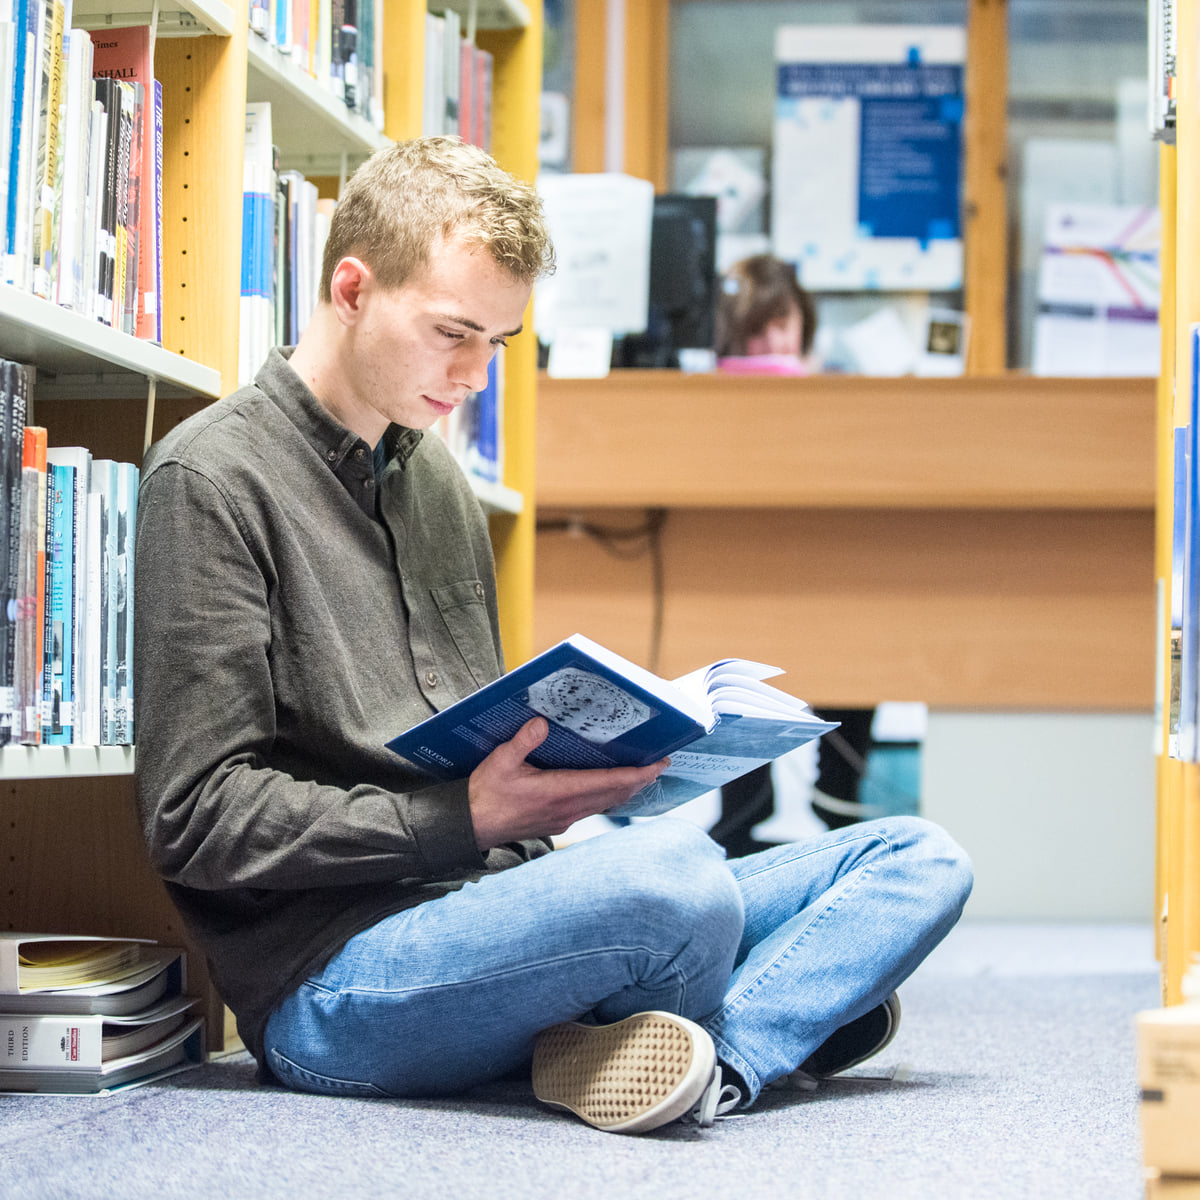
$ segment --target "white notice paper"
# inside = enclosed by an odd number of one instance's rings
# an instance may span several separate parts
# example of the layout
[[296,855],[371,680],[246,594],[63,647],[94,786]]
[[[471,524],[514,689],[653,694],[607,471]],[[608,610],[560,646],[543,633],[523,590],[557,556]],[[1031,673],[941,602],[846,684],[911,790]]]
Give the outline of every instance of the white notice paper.
[[605,329],[614,334],[637,333],[646,330],[648,313],[650,245],[654,185],[647,181],[616,173],[560,174],[542,173],[538,183],[557,257],[557,272],[537,284],[534,306],[534,323],[540,338],[551,342],[556,331],[563,328]]

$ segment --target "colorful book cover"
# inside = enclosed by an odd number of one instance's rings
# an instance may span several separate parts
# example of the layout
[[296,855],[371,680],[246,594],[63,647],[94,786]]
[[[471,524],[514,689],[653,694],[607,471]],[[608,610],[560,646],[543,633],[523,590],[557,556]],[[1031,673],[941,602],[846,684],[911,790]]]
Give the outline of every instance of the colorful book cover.
[[70,745],[71,741],[72,709],[72,665],[74,626],[75,468],[70,465],[52,462],[48,452],[47,487],[46,614],[43,633],[42,744]]
[[135,533],[139,471],[135,464],[122,462],[117,465],[117,515],[118,589],[116,623],[115,696],[112,737],[113,744],[131,746],[134,742],[133,695],[133,671],[132,667],[135,572]]
[[542,715],[549,725],[548,737],[527,758],[540,768],[604,768],[622,765],[645,766],[671,755],[671,768],[621,808],[621,815],[652,815],[678,805],[820,736],[835,726],[818,719],[803,702],[762,682],[779,669],[739,659],[722,660],[674,681],[666,681],[578,633],[386,743],[388,747],[435,780],[465,779],[494,748],[513,737],[528,720]]

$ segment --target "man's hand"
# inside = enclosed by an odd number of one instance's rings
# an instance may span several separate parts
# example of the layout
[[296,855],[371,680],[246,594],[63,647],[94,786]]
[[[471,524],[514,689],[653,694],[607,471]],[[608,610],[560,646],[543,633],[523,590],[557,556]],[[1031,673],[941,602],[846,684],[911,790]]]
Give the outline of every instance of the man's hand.
[[497,747],[469,777],[469,804],[477,842],[481,852],[510,841],[560,834],[576,821],[622,804],[662,773],[670,763],[668,758],[643,768],[623,767],[607,769],[543,770],[526,763],[526,757],[548,737],[548,723],[539,716],[527,722],[510,741]]

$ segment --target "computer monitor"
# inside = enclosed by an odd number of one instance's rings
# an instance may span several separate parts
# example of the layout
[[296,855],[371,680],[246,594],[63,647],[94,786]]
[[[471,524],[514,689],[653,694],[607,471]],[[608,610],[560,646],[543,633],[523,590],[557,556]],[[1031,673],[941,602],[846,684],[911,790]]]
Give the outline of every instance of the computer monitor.
[[678,367],[678,350],[713,347],[716,297],[716,258],[717,202],[715,197],[668,194],[654,197],[651,236],[648,327],[645,333],[626,337],[617,349],[615,365],[630,367]]

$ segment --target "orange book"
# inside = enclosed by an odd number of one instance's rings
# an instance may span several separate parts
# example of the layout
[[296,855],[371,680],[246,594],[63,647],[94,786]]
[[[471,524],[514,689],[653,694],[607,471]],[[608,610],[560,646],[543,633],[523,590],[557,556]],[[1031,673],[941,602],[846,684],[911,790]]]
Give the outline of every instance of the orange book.
[[41,703],[43,660],[43,627],[45,612],[45,548],[47,476],[47,430],[43,427],[25,426],[23,439],[20,550],[21,572],[18,592],[16,666],[13,741],[37,746],[41,740]]

